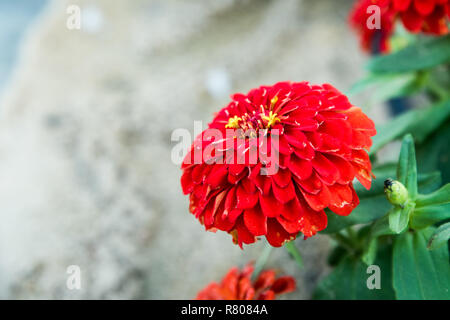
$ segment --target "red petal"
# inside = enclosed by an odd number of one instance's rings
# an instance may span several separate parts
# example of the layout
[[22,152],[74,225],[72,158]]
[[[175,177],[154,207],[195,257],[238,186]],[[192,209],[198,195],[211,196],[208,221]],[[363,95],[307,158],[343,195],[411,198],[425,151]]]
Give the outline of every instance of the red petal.
[[258,207],[254,207],[256,208],[246,209],[244,212],[244,221],[247,228],[254,236],[259,236],[263,235],[267,233],[267,217],[263,215],[260,208]]
[[256,291],[263,290],[269,287],[274,284],[276,277],[275,272],[272,270],[267,270],[261,272],[258,277],[254,284],[254,287]]
[[242,179],[241,183],[247,193],[251,193],[252,194],[256,192],[256,187],[254,183],[254,182],[247,178],[243,179]]
[[371,188],[372,176],[371,178],[370,168],[371,167],[367,168],[358,164],[359,163],[352,162],[352,164],[355,170],[355,176],[362,185],[368,190]]
[[347,161],[340,157],[328,154],[327,157],[338,169],[339,171],[339,178],[337,181],[338,183],[345,184],[352,182],[355,176],[355,172],[353,167],[350,162]]
[[409,10],[401,13],[401,19],[406,29],[407,29],[411,32],[415,33],[420,31],[422,26],[423,20],[424,18],[417,13],[417,12],[410,8]]
[[307,203],[303,199],[299,199],[301,206],[303,210],[302,212],[301,225],[301,231],[306,237],[310,237],[314,235],[318,232],[325,229],[327,225],[327,217],[326,213],[322,210],[319,211],[315,211],[309,207]]
[[214,226],[220,230],[225,231],[229,231],[233,228],[234,224],[234,221],[231,221],[227,218],[229,218],[229,216],[220,211],[215,215],[215,219]]
[[286,187],[292,180],[291,176],[291,172],[288,170],[279,169],[279,170],[272,178],[279,187]]
[[266,238],[269,243],[270,244],[275,247],[280,247],[287,241],[289,241],[295,239],[295,235],[290,234],[287,232],[285,230],[276,220],[277,219],[268,219],[267,222],[267,231]]
[[272,286],[271,288],[274,292],[275,294],[280,295],[278,294],[288,293],[294,291],[296,286],[296,283],[294,278],[290,276],[282,276],[284,277],[279,277]]
[[186,195],[190,193],[194,190],[195,185],[191,177],[193,168],[187,168],[183,173],[181,178],[181,182],[183,193]]
[[288,139],[287,141],[284,135],[278,135],[279,139],[272,138],[271,140],[272,144],[276,150],[280,151],[278,152],[287,155],[291,154],[294,150],[293,149],[289,144]]
[[225,165],[215,164],[212,169],[207,178],[206,181],[212,188],[216,188],[225,183],[227,178],[228,172],[227,168]]
[[229,221],[229,222],[234,224],[238,217],[242,214],[243,210],[244,209],[233,209],[228,213],[227,217]]
[[294,175],[298,177],[301,180],[307,179],[311,175],[312,171],[312,165],[310,161],[304,160],[296,156],[291,156],[288,165],[288,167]]
[[275,182],[272,182],[272,188],[275,198],[283,204],[288,202],[294,198],[295,196],[295,189],[293,184],[291,180],[290,182],[286,187],[282,188],[278,186]]
[[329,207],[330,210],[339,215],[345,216],[349,215],[352,211],[359,203],[359,199],[356,193],[353,188],[354,187],[351,187],[352,193],[352,201],[341,206],[337,206],[331,205]]
[[321,180],[319,179],[317,174],[314,171],[313,173],[308,179],[304,180],[300,180],[296,177],[294,177],[294,179],[298,186],[299,186],[304,190],[309,193],[313,194],[317,194],[321,189],[323,184]]
[[257,240],[256,239],[252,233],[247,229],[244,223],[242,216],[240,217],[239,217],[236,223],[237,241],[237,242],[242,249],[242,243],[247,244],[253,243]]
[[237,267],[234,267],[230,269],[230,270],[221,281],[221,286],[223,290],[225,298],[226,297],[237,297],[238,293],[238,285],[240,274],[240,273]]
[[311,194],[307,192],[303,191],[303,189],[301,189],[303,195],[306,201],[313,210],[318,211],[322,210],[328,206],[330,202],[330,198],[331,196],[329,191],[326,185],[322,185],[322,187],[320,191],[316,194]]
[[233,175],[237,175],[241,174],[241,172],[247,167],[243,164],[230,164],[229,167],[229,173]]
[[236,208],[236,200],[235,196],[237,187],[233,187],[231,188],[230,188],[227,194],[225,201],[225,212],[229,213],[230,212],[235,208]]
[[252,286],[251,281],[249,278],[245,277],[239,280],[238,286],[238,290],[239,294],[237,298],[239,299],[237,300],[252,300],[255,292]]
[[297,197],[295,197],[295,198],[286,204],[285,204],[282,212],[281,215],[288,220],[293,221],[299,220],[300,219],[302,210],[303,210]]
[[271,290],[266,290],[268,291],[263,292],[258,296],[257,300],[274,300],[275,298],[275,293]]
[[294,149],[294,151],[295,155],[303,159],[308,160],[308,161],[313,159],[315,155],[315,151],[310,142],[306,142],[306,147],[301,149],[298,148]]
[[352,108],[345,112],[345,114],[349,116],[348,117],[347,121],[351,124],[352,128],[365,131],[369,131],[370,135],[375,135],[376,133],[374,122],[368,117],[364,114],[360,108],[356,107],[352,107]]
[[276,218],[278,222],[288,233],[295,234],[299,233],[301,229],[301,220],[299,219],[294,221],[285,219],[283,216],[279,216]]
[[206,228],[207,229],[211,228],[213,226],[214,222],[214,213],[215,215],[214,206],[214,201],[210,201],[206,207],[203,214],[203,221]]
[[337,119],[336,120],[332,119],[326,119],[321,126],[319,132],[327,134],[339,140],[341,143],[346,145],[351,144],[352,140],[352,127],[350,123],[346,121]]
[[352,188],[348,185],[344,185],[336,184],[328,187],[330,192],[331,197],[330,198],[330,205],[339,206],[346,205],[344,204],[349,204],[352,200]]
[[431,13],[433,10],[435,6],[435,1],[433,0],[414,0],[414,6],[419,13],[424,16],[425,16]]
[[393,0],[394,5],[394,9],[397,11],[405,11],[409,6],[411,2],[411,0]]
[[319,124],[316,120],[312,119],[307,119],[303,118],[301,119],[297,118],[292,114],[291,114],[288,119],[284,120],[285,123],[290,125],[294,127],[292,128],[298,129],[304,131],[314,131],[318,129],[319,125]]
[[335,165],[323,155],[319,153],[317,153],[315,158],[312,161],[312,165],[315,170],[320,176],[324,182],[330,185],[335,183],[339,178],[340,176],[339,171]]
[[238,185],[236,193],[237,205],[236,207],[242,209],[251,208],[256,205],[256,204],[258,200],[258,193],[254,192],[256,193],[251,194],[247,192],[246,191],[242,185]]
[[302,148],[306,147],[307,140],[306,136],[301,130],[297,129],[288,129],[285,134],[285,136],[290,145],[300,148]]
[[269,195],[265,195],[259,194],[259,198],[260,204],[262,211],[266,217],[275,217],[279,215],[282,211],[282,204],[278,201],[277,200],[272,193],[267,194]]

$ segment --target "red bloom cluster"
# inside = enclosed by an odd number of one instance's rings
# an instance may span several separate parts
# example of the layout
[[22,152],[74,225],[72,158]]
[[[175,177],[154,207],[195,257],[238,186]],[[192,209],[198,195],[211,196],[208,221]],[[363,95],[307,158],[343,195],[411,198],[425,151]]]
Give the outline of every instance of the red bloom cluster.
[[258,276],[256,280],[252,283],[251,276],[254,270],[253,266],[250,264],[240,271],[235,267],[230,270],[220,283],[212,282],[197,294],[196,300],[274,300],[278,295],[294,291],[296,286],[294,277],[287,276],[276,278],[275,270],[270,270],[262,271]]
[[[271,86],[262,86],[245,94],[232,95],[232,101],[216,115],[209,127],[194,142],[182,165],[183,172],[181,182],[184,194],[190,194],[190,210],[209,231],[223,230],[231,234],[235,243],[248,244],[255,242],[258,236],[265,236],[272,246],[278,247],[295,238],[300,231],[308,238],[327,227],[326,207],[340,215],[347,215],[358,205],[359,200],[352,183],[355,177],[369,190],[371,183],[371,165],[367,151],[371,145],[371,138],[376,132],[374,124],[359,108],[352,106],[346,97],[329,84],[312,85],[307,82],[296,83],[281,82]],[[278,157],[269,161],[260,158],[256,163],[249,162],[246,156],[251,150],[261,146],[256,136],[251,134],[244,137],[238,135],[230,136],[224,133],[231,128],[237,130],[250,128],[268,140],[268,153],[278,151]],[[206,150],[215,143],[221,145],[231,145],[231,156],[222,163],[214,163],[214,155],[200,163],[194,164],[193,157],[196,149]],[[225,138],[214,142],[205,138],[207,131],[213,129],[223,133]],[[261,170],[275,165],[278,171],[266,176]],[[244,163],[236,163],[235,159],[245,159]]]
[[[366,50],[370,50],[374,43],[378,47],[381,52],[389,52],[389,38],[393,33],[396,20],[400,19],[407,30],[414,33],[421,32],[429,34],[440,35],[447,34],[448,30],[447,23],[450,16],[450,0],[357,0],[349,17],[350,23],[358,32],[361,36],[361,45]],[[380,9],[381,18],[380,16],[381,29],[369,29],[367,25],[367,20],[373,13],[367,12],[367,8],[372,5],[377,5]]]

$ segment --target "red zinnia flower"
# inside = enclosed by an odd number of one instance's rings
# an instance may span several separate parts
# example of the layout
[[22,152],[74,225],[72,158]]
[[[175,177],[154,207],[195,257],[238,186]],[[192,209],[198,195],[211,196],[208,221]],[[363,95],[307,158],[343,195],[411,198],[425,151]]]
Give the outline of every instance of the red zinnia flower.
[[[183,173],[181,180],[183,192],[190,195],[190,210],[209,231],[222,230],[232,234],[234,242],[240,245],[254,243],[258,236],[265,236],[272,246],[282,246],[286,241],[294,239],[300,231],[308,238],[327,226],[326,206],[338,215],[347,215],[360,203],[351,183],[355,177],[369,190],[371,183],[371,165],[367,151],[371,145],[371,138],[376,132],[374,124],[359,108],[352,106],[346,97],[329,84],[311,85],[307,82],[296,83],[281,82],[271,86],[264,86],[251,90],[247,95],[239,94],[232,95],[232,102],[218,113],[207,129],[196,139],[182,165]],[[223,164],[218,161],[216,152],[194,163],[196,150],[206,151],[215,145],[228,152]],[[247,157],[256,147],[265,150],[256,162],[251,162]],[[225,139],[208,139],[209,131],[222,133]],[[275,167],[280,170],[270,175],[265,175],[262,170]],[[237,132],[241,129],[253,129],[253,134],[244,136]],[[267,160],[263,156],[279,152],[279,158]],[[258,140],[257,134],[266,138],[267,142]],[[227,135],[226,130],[231,130],[235,135]]]
[[252,283],[251,276],[254,270],[253,266],[250,264],[240,271],[236,267],[232,268],[222,280],[221,283],[212,282],[199,292],[196,298],[198,300],[274,300],[276,296],[294,291],[296,286],[294,277],[287,276],[276,278],[275,270],[270,270],[262,271],[258,276],[256,280]]
[[[447,23],[450,16],[450,0],[358,0],[355,4],[349,16],[350,24],[361,34],[361,45],[366,50],[370,50],[373,45],[377,46],[381,52],[389,52],[389,38],[393,34],[395,22],[399,18],[407,30],[414,33],[421,32],[429,34],[440,35],[447,34],[448,30]],[[380,15],[381,29],[369,29],[367,25],[367,20],[373,13],[367,12],[367,8],[372,5],[377,5],[380,9]]]

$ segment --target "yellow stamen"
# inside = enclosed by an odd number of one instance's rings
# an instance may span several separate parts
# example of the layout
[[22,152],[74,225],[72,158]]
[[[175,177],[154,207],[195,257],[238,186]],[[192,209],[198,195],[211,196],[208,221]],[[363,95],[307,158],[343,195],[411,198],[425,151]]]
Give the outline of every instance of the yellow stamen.
[[233,118],[229,118],[228,122],[225,126],[225,128],[235,128],[233,129],[239,128],[239,121],[243,120],[239,117],[235,115]]
[[271,111],[270,111],[268,116],[264,115],[261,115],[261,118],[266,121],[267,121],[267,125],[266,128],[270,128],[272,126],[276,123],[281,121],[277,116],[277,114],[275,114]]
[[277,103],[278,99],[278,97],[276,96],[272,98],[270,102],[271,103],[270,106],[270,110],[273,110],[274,105]]

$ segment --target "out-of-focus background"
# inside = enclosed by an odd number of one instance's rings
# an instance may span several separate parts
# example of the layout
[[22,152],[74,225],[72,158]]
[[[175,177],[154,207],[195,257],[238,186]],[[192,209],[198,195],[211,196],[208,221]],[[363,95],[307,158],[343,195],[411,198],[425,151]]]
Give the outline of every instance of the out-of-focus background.
[[[213,113],[226,104],[231,93],[282,80],[328,82],[345,92],[363,73],[363,64],[366,58],[359,48],[357,37],[348,29],[347,16],[353,0],[190,0],[83,0],[0,0],[0,171],[0,298],[90,299],[129,298],[158,299],[190,299],[209,282],[220,279],[231,266],[242,266],[258,257],[262,249],[261,243],[241,249],[233,245],[230,236],[222,232],[208,233],[188,211],[188,200],[181,192],[179,167],[171,161],[171,132],[178,127],[193,130],[193,120],[210,121]],[[326,256],[329,245],[328,238],[318,236],[298,242],[306,266],[301,272],[283,249],[275,250],[267,265],[298,278],[298,291],[285,297],[291,299],[308,299],[319,278],[327,273]],[[82,290],[69,290],[66,286],[68,265],[81,266]],[[362,108],[377,122],[385,119],[385,110],[380,106],[367,109],[360,97],[351,101]],[[81,30],[67,28],[71,5],[79,6],[81,14]]]

